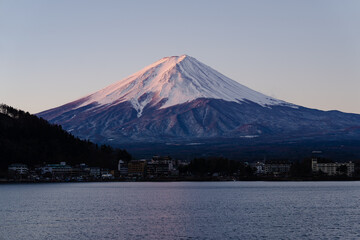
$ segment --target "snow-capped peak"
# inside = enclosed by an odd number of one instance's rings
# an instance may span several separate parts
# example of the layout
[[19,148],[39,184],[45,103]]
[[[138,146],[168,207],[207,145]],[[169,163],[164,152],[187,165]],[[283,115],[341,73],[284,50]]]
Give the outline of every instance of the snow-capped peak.
[[222,99],[227,101],[240,102],[248,100],[264,106],[279,105],[289,105],[288,103],[275,99],[255,91],[225,76],[194,58],[186,55],[167,57],[163,58],[128,77],[84,98],[87,100],[75,108],[87,105],[91,103],[96,103],[101,105],[116,104],[127,101],[131,103],[138,113],[138,117],[140,117],[145,106],[149,104],[153,105],[162,102],[161,108],[165,108],[194,100],[198,98],[209,98]]

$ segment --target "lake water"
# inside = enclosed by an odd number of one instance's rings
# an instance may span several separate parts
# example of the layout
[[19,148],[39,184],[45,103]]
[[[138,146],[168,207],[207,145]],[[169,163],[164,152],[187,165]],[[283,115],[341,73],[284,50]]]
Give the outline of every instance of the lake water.
[[0,240],[37,239],[76,239],[80,240],[91,239],[164,239],[360,239],[360,182],[210,182],[128,183],[66,183],[44,184],[16,184],[0,185]]

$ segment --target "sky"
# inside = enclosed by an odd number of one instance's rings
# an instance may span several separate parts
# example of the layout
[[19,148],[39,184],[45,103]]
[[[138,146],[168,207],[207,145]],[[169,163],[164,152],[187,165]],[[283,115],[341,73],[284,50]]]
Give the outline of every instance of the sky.
[[34,113],[62,105],[99,90],[132,74],[146,66],[166,56],[188,54],[241,84],[273,97],[302,106],[324,110],[338,110],[346,112],[360,113],[360,1],[305,0],[301,1],[284,0],[214,1],[207,0],[157,1],[66,0],[58,1],[36,0],[0,0],[0,102]]

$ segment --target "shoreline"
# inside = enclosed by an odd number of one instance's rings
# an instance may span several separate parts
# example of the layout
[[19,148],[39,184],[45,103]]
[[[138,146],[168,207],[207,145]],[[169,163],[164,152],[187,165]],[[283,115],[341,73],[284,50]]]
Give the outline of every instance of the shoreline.
[[45,183],[87,183],[94,182],[92,183],[111,182],[171,182],[319,182],[342,181],[342,182],[346,181],[351,182],[360,181],[360,177],[331,177],[323,178],[325,177],[319,178],[284,178],[286,177],[281,178],[277,177],[277,178],[271,177],[273,178],[255,178],[250,178],[228,179],[200,178],[188,178],[166,179],[145,179],[131,180],[127,179],[121,180],[117,179],[113,180],[97,180],[75,181],[49,180],[40,181],[30,180],[26,180],[0,179],[0,184],[22,184],[27,183],[32,184],[36,183],[40,184]]

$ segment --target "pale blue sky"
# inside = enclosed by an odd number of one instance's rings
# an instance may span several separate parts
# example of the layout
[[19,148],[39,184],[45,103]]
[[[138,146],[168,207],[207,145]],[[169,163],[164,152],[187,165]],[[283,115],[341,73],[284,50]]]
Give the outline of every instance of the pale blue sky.
[[360,113],[360,1],[332,1],[328,0],[286,1],[251,0],[247,1],[155,1],[113,1],[65,0],[59,1],[21,0],[0,0],[0,102],[34,113],[61,105],[98,90],[135,72],[161,58],[167,56],[187,54],[194,57],[229,77],[253,89],[274,97],[303,106],[325,110],[337,109],[342,111]]

